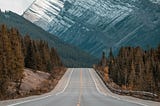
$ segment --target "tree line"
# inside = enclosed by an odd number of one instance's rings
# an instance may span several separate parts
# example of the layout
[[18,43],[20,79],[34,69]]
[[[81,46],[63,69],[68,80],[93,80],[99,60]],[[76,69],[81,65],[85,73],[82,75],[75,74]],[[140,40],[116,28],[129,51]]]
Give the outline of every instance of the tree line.
[[7,12],[0,12],[0,24],[5,24],[10,27],[16,27],[20,32],[22,36],[25,36],[27,33],[31,38],[38,39],[46,40],[49,45],[49,47],[54,47],[59,55],[61,59],[61,60],[66,67],[92,67],[92,63],[93,64],[96,62],[94,61],[98,62],[98,59],[94,56],[91,55],[72,45],[68,44],[65,42],[64,42],[58,38],[56,36],[45,31],[41,28],[32,23],[21,16],[18,15],[10,11],[5,11]]
[[[110,79],[111,80],[124,89],[131,90],[141,91],[145,91],[155,93],[160,95],[160,45],[155,49],[152,48],[148,50],[147,51],[142,49],[139,47],[122,47],[119,51],[118,55],[116,56],[114,56],[111,48],[108,59],[107,57],[106,59],[104,52],[101,61],[98,66],[103,67],[103,69],[101,71],[102,74],[105,75],[107,71],[107,73]],[[103,70],[104,68],[104,67],[108,67],[108,71]]]
[[16,84],[17,92],[20,87],[20,85],[22,81],[24,69],[24,67],[33,69],[34,71],[39,70],[43,71],[50,72],[54,69],[52,68],[63,66],[61,61],[55,49],[48,46],[48,43],[42,40],[33,40],[27,35],[24,37],[22,37],[18,30],[15,28],[8,29],[6,25],[1,25],[0,28],[0,98],[3,98],[5,94],[6,96],[7,94],[7,89],[10,82],[15,82]]
[[22,39],[22,50],[23,50],[25,67],[33,69],[36,71],[37,70],[41,70],[49,72],[55,67],[63,66],[61,61],[55,49],[49,47],[47,42],[40,40],[31,40],[29,36],[28,35],[23,38]]

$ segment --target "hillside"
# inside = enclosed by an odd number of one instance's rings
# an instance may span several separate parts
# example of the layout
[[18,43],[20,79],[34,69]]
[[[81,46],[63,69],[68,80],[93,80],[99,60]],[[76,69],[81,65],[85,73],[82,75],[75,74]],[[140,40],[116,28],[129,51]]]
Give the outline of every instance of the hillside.
[[28,21],[22,17],[12,12],[4,12],[6,13],[0,12],[0,24],[5,24],[9,27],[15,27],[19,30],[22,35],[28,35],[33,39],[41,39],[47,41],[50,47],[54,47],[57,51],[61,58],[65,66],[72,67],[89,67],[98,60],[94,58],[94,57],[79,49],[62,41],[53,35],[47,32],[35,25]]
[[24,17],[45,30],[57,36],[61,39],[86,51],[96,56],[101,56],[101,52],[104,51],[109,52],[110,46],[115,50],[119,49],[122,46],[140,46],[145,49],[149,47],[157,47],[160,42],[160,35],[159,37],[160,29],[160,8],[158,0],[55,0],[57,1],[49,0],[36,0],[26,11],[23,15]]
[[152,48],[146,51],[139,47],[122,47],[119,51],[117,56],[114,56],[112,51],[111,49],[109,57],[105,57],[105,53],[104,52],[101,60],[98,65],[94,65],[97,71],[102,78],[109,86],[108,86],[113,92],[122,94],[127,95],[129,95],[145,99],[160,101],[160,85],[159,87],[160,81],[160,45],[156,48]]
[[[15,28],[8,29],[6,25],[2,24],[4,25],[0,25],[0,100],[19,97],[33,94],[36,94],[36,92],[42,93],[44,88],[46,89],[45,92],[52,89],[55,85],[55,80],[60,80],[56,78],[61,78],[65,72],[66,71],[56,51],[53,47],[51,49],[49,46],[47,42],[43,40],[33,40],[28,36],[22,37],[18,30]],[[24,89],[22,88],[21,90],[22,85],[24,86],[28,86],[27,83],[23,85],[23,81],[26,76],[27,76],[24,71],[25,68],[30,68],[31,71],[32,69],[32,73],[39,73],[39,77],[41,75],[39,71],[43,71],[41,73],[46,72],[50,74],[46,79],[49,79],[42,85],[46,85],[44,86],[39,86],[39,88],[37,88],[39,84],[43,82],[42,80],[38,82],[37,80],[38,85],[34,83],[36,89],[31,89],[26,92],[23,93],[25,93],[24,95],[21,91],[25,90],[25,87]],[[31,75],[30,79],[33,79],[37,77],[32,76]],[[48,81],[52,81],[50,83],[46,82]]]

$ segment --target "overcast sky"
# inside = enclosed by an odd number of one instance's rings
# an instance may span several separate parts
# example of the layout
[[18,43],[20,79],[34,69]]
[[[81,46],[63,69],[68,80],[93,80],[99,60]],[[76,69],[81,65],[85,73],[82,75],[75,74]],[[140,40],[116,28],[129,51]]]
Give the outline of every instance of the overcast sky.
[[25,10],[29,7],[34,0],[0,0],[0,9],[3,11],[8,10],[18,13],[20,15],[22,15]]

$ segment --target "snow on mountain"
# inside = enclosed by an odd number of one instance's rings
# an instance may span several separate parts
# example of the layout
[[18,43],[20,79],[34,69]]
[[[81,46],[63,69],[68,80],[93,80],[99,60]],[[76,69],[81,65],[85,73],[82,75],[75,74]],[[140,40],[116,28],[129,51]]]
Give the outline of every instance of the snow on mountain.
[[154,3],[160,4],[160,0],[149,0]]
[[108,51],[111,46],[116,49],[124,45],[130,45],[135,46],[139,45],[145,48],[149,45],[153,46],[153,47],[157,46],[160,41],[160,36],[158,36],[160,30],[158,26],[160,26],[160,12],[159,14],[160,9],[159,5],[154,3],[149,0],[36,0],[30,8],[25,12],[23,16],[27,19],[51,33],[57,36],[61,39],[82,49],[88,52],[97,56],[100,56],[102,51]]
[[24,14],[23,13],[34,0],[0,0],[0,10],[3,11],[11,11],[15,12],[20,15]]

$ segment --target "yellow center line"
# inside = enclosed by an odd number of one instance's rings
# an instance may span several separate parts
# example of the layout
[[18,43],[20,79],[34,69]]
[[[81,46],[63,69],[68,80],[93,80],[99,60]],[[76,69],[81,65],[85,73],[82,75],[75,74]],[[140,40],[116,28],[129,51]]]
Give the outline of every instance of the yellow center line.
[[80,106],[81,99],[82,93],[82,68],[80,71],[80,92],[78,101],[77,106]]

